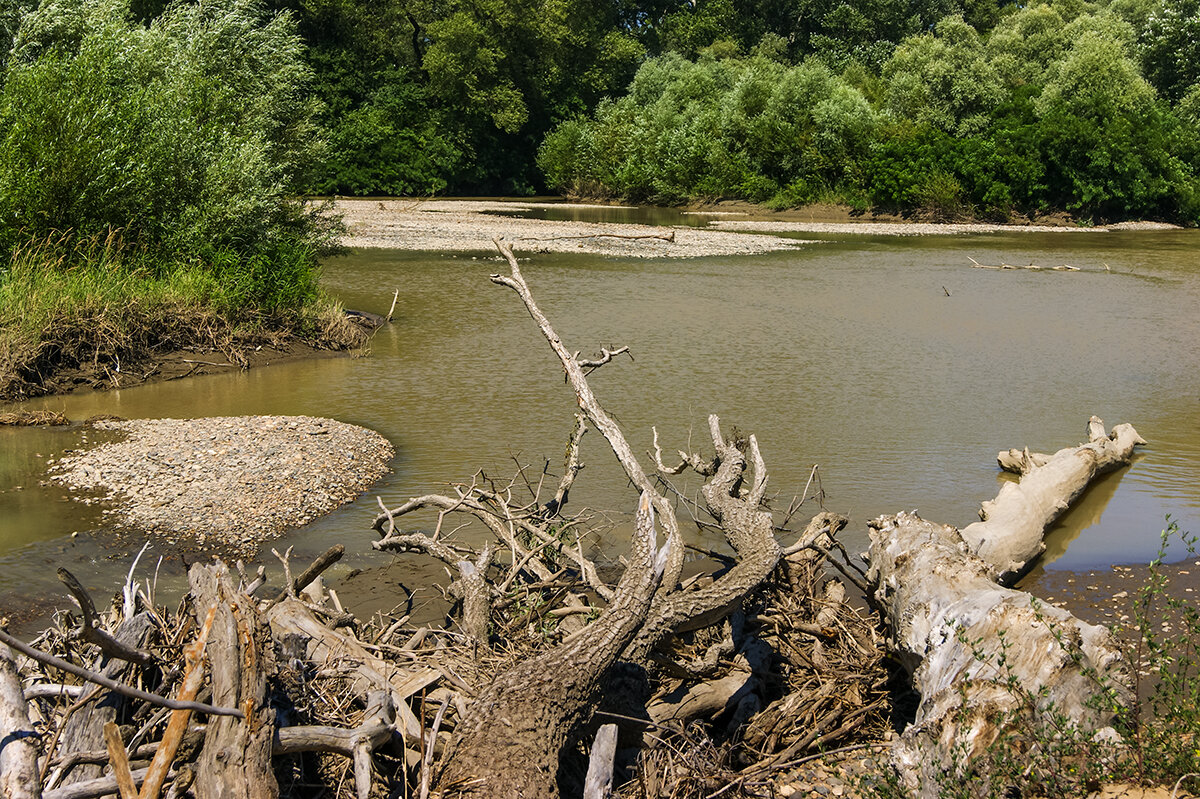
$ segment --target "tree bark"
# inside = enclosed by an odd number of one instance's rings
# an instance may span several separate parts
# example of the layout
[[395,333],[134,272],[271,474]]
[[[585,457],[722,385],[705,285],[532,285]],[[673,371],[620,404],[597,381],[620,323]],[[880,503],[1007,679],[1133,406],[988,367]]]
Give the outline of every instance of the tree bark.
[[553,799],[558,796],[559,760],[570,730],[586,716],[601,679],[641,626],[670,554],[670,538],[662,550],[657,549],[652,498],[648,491],[641,494],[629,564],[616,591],[616,597],[604,614],[575,638],[500,675],[472,704],[466,716],[459,722],[439,782],[443,797],[502,797],[514,799]]
[[213,718],[208,724],[204,746],[198,759],[194,789],[198,799],[276,799],[279,789],[270,763],[275,715],[266,700],[267,676],[273,671],[274,647],[254,600],[237,591],[225,564],[217,562],[211,565],[195,564],[189,571],[192,601],[198,615],[216,607],[207,650],[211,668],[212,702],[242,709],[245,720],[226,716]]
[[7,799],[39,799],[41,783],[38,766],[38,737],[30,721],[27,705],[11,651],[5,644],[0,644],[0,797]]

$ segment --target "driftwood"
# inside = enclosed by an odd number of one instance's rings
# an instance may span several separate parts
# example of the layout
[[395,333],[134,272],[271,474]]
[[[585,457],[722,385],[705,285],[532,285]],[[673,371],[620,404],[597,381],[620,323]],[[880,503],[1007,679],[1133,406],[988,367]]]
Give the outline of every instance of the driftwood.
[[188,571],[194,608],[199,614],[215,607],[208,648],[212,697],[215,703],[241,708],[245,718],[217,717],[209,723],[202,752],[197,762],[195,790],[198,799],[213,797],[236,799],[271,799],[279,794],[271,767],[271,753],[274,734],[274,710],[267,705],[266,683],[273,669],[274,647],[255,602],[235,589],[228,570],[221,562],[210,565],[196,564]]
[[37,799],[40,795],[41,781],[39,777],[37,735],[31,723],[27,706],[12,654],[7,646],[0,644],[0,795],[12,799]]
[[1027,265],[1012,265],[1007,263],[1003,263],[996,265],[991,265],[983,264],[968,256],[968,258],[972,263],[973,268],[996,270],[1020,270],[1041,271],[1045,270],[1054,271],[1077,272],[1081,271],[1080,268],[1066,264],[1050,267],[1045,267],[1031,263]]
[[599,727],[589,758],[589,765],[583,792],[584,799],[607,799],[611,794],[614,762],[618,737],[618,729],[616,724],[606,724]]
[[1135,443],[1143,443],[1131,426],[1121,425],[1108,437],[1100,420],[1089,421],[1089,443],[1045,457],[1011,451],[1000,455],[1001,465],[1017,465],[1023,479],[1004,487],[995,501],[984,504],[985,521],[962,530],[926,521],[910,512],[871,521],[870,572],[876,601],[890,626],[891,648],[910,673],[921,700],[915,719],[892,750],[892,762],[911,791],[930,797],[963,775],[999,738],[1018,735],[1031,713],[1057,714],[1084,736],[1118,737],[1111,726],[1117,707],[1130,700],[1127,669],[1108,629],[1082,622],[1063,609],[1039,603],[1027,593],[1000,586],[998,579],[1023,572],[1039,553],[1043,528],[1056,518],[1098,473],[1128,462]]
[[1129,424],[1116,425],[1108,435],[1101,420],[1092,416],[1087,425],[1088,442],[1047,455],[1010,449],[997,455],[1001,468],[1021,476],[1019,481],[1005,484],[995,499],[982,503],[980,513],[981,521],[962,528],[961,536],[973,553],[996,567],[1002,582],[1010,584],[1030,567],[1045,549],[1043,538],[1045,531],[1083,492],[1096,477],[1130,463],[1136,446],[1146,443]]
[[[766,461],[756,437],[726,433],[715,415],[708,419],[712,453],[683,452],[678,466],[667,466],[657,443],[645,466],[588,384],[588,375],[630,351],[615,345],[588,359],[566,347],[538,306],[509,245],[497,242],[511,270],[491,280],[516,292],[551,348],[578,400],[559,478],[520,463],[510,481],[477,474],[445,493],[421,496],[379,513],[377,550],[424,553],[445,562],[452,577],[445,594],[455,601],[446,624],[413,628],[405,618],[354,619],[316,581],[344,550],[335,546],[294,579],[288,553],[277,554],[283,569],[268,592],[264,566],[251,576],[237,563],[238,579],[220,562],[192,565],[188,596],[179,612],[161,608],[128,578],[120,613],[98,611],[82,591],[83,621],[60,618],[20,665],[47,767],[46,796],[74,799],[112,794],[140,784],[139,797],[325,795],[337,797],[463,795],[552,797],[583,791],[583,748],[600,722],[616,722],[623,744],[643,747],[636,763],[613,768],[616,736],[610,723],[594,748],[590,794],[634,795],[647,785],[664,795],[725,779],[701,795],[764,778],[783,763],[880,729],[887,713],[882,642],[871,616],[851,606],[841,582],[823,573],[832,562],[850,584],[862,584],[864,571],[836,543],[846,518],[822,510],[798,533],[788,526],[809,495],[773,512]],[[634,530],[623,570],[595,559],[593,514],[567,506],[582,468],[581,445],[588,428],[598,431],[631,484]],[[680,509],[724,535],[727,545],[702,571],[682,580],[685,549]],[[62,733],[94,710],[97,699],[118,696],[120,705],[86,722],[87,736]],[[696,497],[684,497],[668,481],[688,469],[703,478]],[[437,519],[429,528],[403,529],[400,525],[424,510]],[[447,531],[452,514],[472,520],[470,535]],[[106,685],[104,693],[73,684],[76,678]],[[629,767],[644,777],[622,787]],[[106,762],[119,774],[100,775]]]

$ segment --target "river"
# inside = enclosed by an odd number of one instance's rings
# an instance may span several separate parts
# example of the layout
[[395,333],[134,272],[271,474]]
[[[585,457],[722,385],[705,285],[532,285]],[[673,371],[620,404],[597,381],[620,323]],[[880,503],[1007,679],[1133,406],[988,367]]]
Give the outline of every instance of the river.
[[[866,548],[865,523],[877,514],[916,509],[929,519],[965,526],[999,486],[995,451],[1013,446],[1049,451],[1081,442],[1089,415],[1133,424],[1150,443],[1131,468],[1101,480],[1050,534],[1045,569],[1085,569],[1152,558],[1167,514],[1200,533],[1200,233],[1193,230],[1063,234],[1006,233],[933,237],[820,236],[822,243],[759,256],[646,260],[563,254],[534,255],[523,268],[538,300],[570,348],[589,353],[604,345],[630,345],[634,359],[618,359],[592,376],[594,390],[622,425],[636,452],[647,451],[655,424],[666,451],[706,445],[708,413],[759,437],[780,508],[803,490],[816,464],[826,507],[853,518],[842,539],[855,551]],[[377,495],[390,504],[484,473],[506,479],[518,463],[558,473],[575,403],[555,359],[515,295],[487,280],[502,265],[489,255],[369,250],[327,262],[323,284],[348,307],[384,312],[398,288],[397,322],[376,334],[367,357],[320,359],[113,391],[46,398],[21,407],[61,410],[73,419],[103,412],[131,418],[288,413],[327,416],[377,429],[396,444],[394,471],[375,491],[280,541],[304,558],[340,541],[350,552],[337,572],[390,565],[385,582],[424,582],[429,570],[407,573],[404,558],[370,552]],[[46,458],[79,444],[80,431],[0,427],[0,608],[62,595],[53,567],[66,565],[102,594],[115,591],[130,561],[130,544],[114,548],[96,509],[68,499],[61,488],[42,485]],[[603,510],[611,525],[597,535],[599,550],[619,541],[635,500],[598,434],[585,438],[585,463],[571,503]],[[1073,265],[1079,272],[974,269],[970,261]],[[160,577],[166,584],[178,581],[179,564],[168,559]],[[681,476],[676,487],[693,495],[699,482]],[[693,538],[711,547],[718,543],[697,531]]]

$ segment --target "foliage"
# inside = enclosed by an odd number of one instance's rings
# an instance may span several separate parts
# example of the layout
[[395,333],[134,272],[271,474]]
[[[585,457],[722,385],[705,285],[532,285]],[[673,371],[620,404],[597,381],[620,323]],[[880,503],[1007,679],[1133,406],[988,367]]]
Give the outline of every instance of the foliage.
[[1147,79],[1166,97],[1176,102],[1200,83],[1200,0],[1157,0],[1148,14],[1139,42],[1138,48]]
[[[570,193],[664,202],[735,197],[786,207],[828,198],[941,219],[975,215],[1004,221],[1014,215],[1065,209],[1086,222],[1148,216],[1193,223],[1200,221],[1200,133],[1193,122],[1197,93],[1187,94],[1171,109],[1140,72],[1135,0],[1103,9],[1079,0],[1054,0],[989,14],[991,29],[980,31],[958,13],[898,42],[877,73],[857,59],[839,76],[822,64],[839,61],[827,52],[793,66],[787,63],[796,43],[768,30],[745,57],[745,36],[708,45],[693,62],[672,54],[645,62],[624,98],[600,103],[593,116],[563,123],[545,139],[538,161],[550,187]],[[698,7],[693,23],[698,26],[709,14],[729,22],[739,5],[723,0]]]
[[538,161],[553,187],[576,193],[597,192],[668,203],[693,197],[741,196],[758,201],[772,200],[785,188],[791,196],[808,195],[817,187],[833,185],[843,178],[846,166],[864,154],[877,119],[862,94],[814,59],[792,68],[759,54],[746,59],[719,59],[709,56],[694,62],[670,55],[644,63],[623,99],[600,104],[594,121],[574,120],[559,127],[544,141]]
[[0,236],[9,247],[65,229],[83,238],[121,229],[124,240],[160,253],[199,256],[225,250],[241,258],[270,257],[282,250],[305,248],[310,269],[315,267],[315,252],[327,241],[327,228],[290,196],[296,184],[322,153],[323,142],[312,122],[312,103],[304,93],[308,72],[300,59],[301,44],[288,16],[264,17],[250,0],[229,0],[173,6],[146,28],[132,20],[124,0],[50,0],[26,18],[18,33],[0,103]]
[[318,288],[318,255],[331,248],[338,226],[320,207],[307,207],[294,194],[324,152],[324,140],[316,124],[301,43],[290,15],[267,15],[251,0],[220,0],[172,5],[146,24],[138,20],[125,0],[45,0],[34,10],[20,14],[0,96],[0,243],[7,251],[0,286],[0,392],[85,361],[117,369],[161,346],[221,348],[241,334],[300,334],[313,343],[323,338],[316,320],[328,306]]
[[1080,37],[1061,60],[1053,66],[1043,92],[1035,103],[1048,171],[1048,182],[1054,192],[1048,199],[1052,205],[1109,218],[1141,214],[1160,216],[1171,213],[1169,203],[1180,186],[1189,183],[1185,167],[1171,154],[1171,137],[1175,119],[1158,104],[1153,88],[1139,75],[1137,67],[1117,41],[1089,32]]
[[955,135],[972,135],[985,129],[992,113],[1007,96],[1000,74],[985,52],[981,38],[975,30],[960,18],[947,18],[939,22],[933,33],[907,39],[885,65],[882,75],[888,86],[887,107],[893,116],[932,125]]

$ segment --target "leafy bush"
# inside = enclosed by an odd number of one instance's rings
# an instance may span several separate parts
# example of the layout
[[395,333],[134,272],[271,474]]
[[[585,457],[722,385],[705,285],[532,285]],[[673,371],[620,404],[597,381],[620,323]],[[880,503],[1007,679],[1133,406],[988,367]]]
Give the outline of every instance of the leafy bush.
[[174,5],[146,27],[132,20],[126,0],[50,0],[26,17],[18,32],[0,100],[0,238],[9,247],[67,230],[83,238],[119,230],[127,243],[163,254],[164,262],[222,250],[243,259],[270,258],[284,251],[306,250],[307,267],[315,269],[317,251],[329,243],[332,228],[291,196],[297,184],[324,153],[324,142],[313,120],[314,105],[304,92],[310,72],[301,59],[301,44],[289,15],[265,16],[251,0],[230,0]]
[[339,223],[295,197],[295,189],[325,152],[307,85],[310,74],[290,15],[266,15],[252,0],[211,0],[173,5],[147,25],[133,19],[126,0],[48,0],[20,19],[0,95],[0,245],[9,251],[0,283],[0,393],[23,390],[58,369],[89,363],[98,369],[144,359],[154,349],[193,347],[226,349],[236,338],[299,335],[311,342],[342,346],[355,343],[345,330],[334,340],[324,336],[319,318],[330,308],[318,290],[318,255],[334,243]]
[[812,59],[792,68],[764,55],[741,58],[716,58],[711,54],[693,62],[674,54],[649,60],[639,70],[625,97],[601,104],[592,120],[575,120],[559,126],[545,139],[539,153],[539,165],[552,188],[575,193],[582,187],[627,199],[666,202],[734,197],[778,204],[797,194],[799,187],[836,186],[868,149],[877,118],[863,94]]

